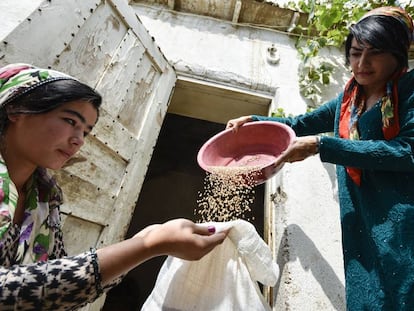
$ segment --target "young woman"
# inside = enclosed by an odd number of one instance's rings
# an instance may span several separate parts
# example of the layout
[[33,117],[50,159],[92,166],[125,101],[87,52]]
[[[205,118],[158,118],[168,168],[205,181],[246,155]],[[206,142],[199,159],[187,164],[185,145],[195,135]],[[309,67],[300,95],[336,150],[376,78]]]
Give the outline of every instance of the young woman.
[[26,64],[12,64],[0,69],[0,310],[74,310],[94,300],[117,283],[122,275],[146,260],[158,255],[170,255],[190,260],[199,259],[224,240],[226,233],[215,233],[215,228],[202,226],[185,219],[179,219],[147,227],[132,238],[104,248],[69,257],[65,253],[60,225],[59,207],[62,202],[61,190],[52,178],[48,176],[46,169],[59,169],[82,147],[85,138],[93,128],[98,119],[101,96],[90,87],[63,73]]
[[[414,71],[407,72],[409,47],[413,37],[413,21],[405,11],[397,7],[380,7],[369,12],[351,28],[345,44],[346,60],[352,70],[353,76],[339,96],[312,112],[292,118],[272,118],[257,116],[245,116],[229,121],[226,127],[236,129],[246,122],[261,120],[272,120],[290,125],[300,138],[282,155],[279,163],[300,161],[318,152],[322,161],[337,164],[337,172],[341,218],[346,286],[347,306],[348,310],[414,310],[414,114]],[[334,131],[334,136],[312,136],[316,134]]]

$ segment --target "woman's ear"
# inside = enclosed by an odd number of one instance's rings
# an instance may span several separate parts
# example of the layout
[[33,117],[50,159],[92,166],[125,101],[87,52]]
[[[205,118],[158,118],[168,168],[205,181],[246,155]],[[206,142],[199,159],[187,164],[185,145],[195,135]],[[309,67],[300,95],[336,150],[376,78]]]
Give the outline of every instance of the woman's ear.
[[10,122],[15,122],[20,118],[20,114],[8,114],[8,118]]
[[6,111],[9,122],[15,122],[20,118],[21,114],[17,113],[13,113],[13,110],[9,108],[11,107],[6,107]]

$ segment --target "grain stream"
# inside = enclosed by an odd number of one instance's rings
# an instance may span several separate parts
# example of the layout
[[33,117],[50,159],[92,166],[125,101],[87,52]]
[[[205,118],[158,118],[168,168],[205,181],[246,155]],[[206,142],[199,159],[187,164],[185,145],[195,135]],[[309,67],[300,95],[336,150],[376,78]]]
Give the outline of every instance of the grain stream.
[[197,207],[194,212],[197,217],[197,222],[207,222],[216,221],[220,222],[229,221],[237,219],[254,220],[249,218],[251,211],[251,205],[254,201],[254,196],[255,178],[260,172],[258,166],[229,167],[223,166],[210,167],[211,172],[207,174],[204,180],[204,190],[198,193]]

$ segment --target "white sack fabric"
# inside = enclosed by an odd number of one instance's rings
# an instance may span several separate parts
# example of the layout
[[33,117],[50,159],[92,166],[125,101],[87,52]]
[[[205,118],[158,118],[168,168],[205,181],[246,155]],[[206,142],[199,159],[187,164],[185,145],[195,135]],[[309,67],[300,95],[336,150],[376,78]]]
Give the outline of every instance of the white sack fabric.
[[265,311],[272,310],[260,291],[257,281],[264,285],[275,286],[279,275],[279,267],[273,259],[269,248],[256,231],[254,226],[245,220],[236,220],[222,223],[213,223],[218,231],[231,228],[228,236],[221,245],[217,246],[213,251],[198,261],[187,261],[172,257],[168,257],[161,268],[154,288],[141,310],[146,311],[156,311],[160,310],[167,311],[229,311],[236,310]]

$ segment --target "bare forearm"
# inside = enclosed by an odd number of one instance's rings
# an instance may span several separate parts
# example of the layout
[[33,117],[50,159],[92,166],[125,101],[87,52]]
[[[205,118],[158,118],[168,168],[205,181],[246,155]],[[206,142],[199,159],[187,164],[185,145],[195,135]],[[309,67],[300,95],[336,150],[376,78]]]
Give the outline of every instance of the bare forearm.
[[98,259],[99,263],[102,282],[103,286],[111,282],[118,277],[125,274],[129,271],[145,261],[157,255],[153,249],[146,247],[143,239],[129,239],[124,241],[111,245],[101,249],[97,250]]
[[98,258],[102,282],[104,286],[119,276],[123,275],[143,262],[151,258],[162,255],[169,255],[188,260],[197,260],[209,252],[217,245],[221,243],[227,235],[227,232],[214,233],[214,228],[209,228],[184,219],[177,219],[158,225],[149,226],[130,239],[108,246],[97,251]]

